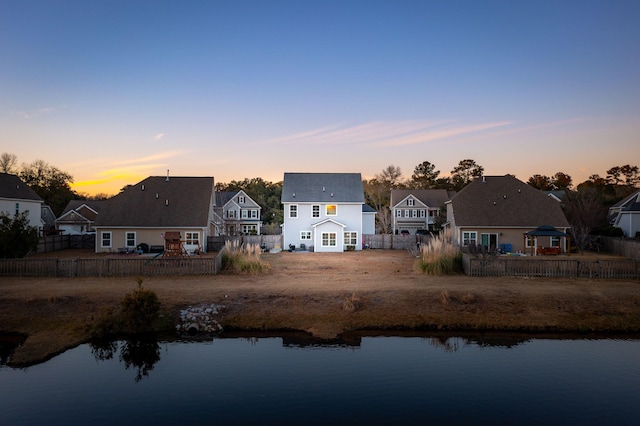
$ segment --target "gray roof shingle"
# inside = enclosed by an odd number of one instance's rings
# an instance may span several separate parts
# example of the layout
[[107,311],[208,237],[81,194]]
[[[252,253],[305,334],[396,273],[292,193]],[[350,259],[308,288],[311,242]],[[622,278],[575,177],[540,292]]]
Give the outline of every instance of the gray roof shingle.
[[542,225],[548,225],[560,228],[567,228],[569,224],[558,202],[552,199],[542,192],[510,175],[503,176],[484,176],[473,181],[456,194],[451,200],[456,226],[523,227],[529,227],[536,228]]
[[360,173],[285,173],[284,178],[281,199],[282,203],[309,202],[322,202],[335,203],[339,202],[354,203],[364,203],[364,194],[361,175]]
[[401,190],[391,190],[390,206],[393,207],[410,195],[412,195],[423,203],[429,207],[436,208],[440,207],[455,194],[455,191],[448,191],[444,189],[425,189],[421,190],[411,189],[403,189]]
[[41,197],[31,188],[26,184],[16,175],[5,173],[0,173],[0,198],[17,199],[36,201],[43,201]]
[[126,189],[119,194],[107,200],[102,204],[100,212],[96,219],[95,226],[142,227],[201,227],[208,226],[210,208],[214,194],[214,177],[172,177],[152,176]]

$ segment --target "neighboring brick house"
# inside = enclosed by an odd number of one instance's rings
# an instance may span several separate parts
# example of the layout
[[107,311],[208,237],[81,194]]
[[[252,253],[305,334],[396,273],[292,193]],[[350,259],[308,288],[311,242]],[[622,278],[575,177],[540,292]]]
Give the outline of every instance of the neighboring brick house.
[[464,247],[474,245],[489,250],[493,250],[501,248],[505,251],[521,251],[530,250],[534,243],[540,247],[560,247],[562,252],[567,252],[567,238],[550,236],[537,238],[536,242],[528,238],[524,238],[524,234],[542,227],[552,227],[563,233],[567,232],[570,226],[562,210],[560,203],[543,192],[509,175],[504,176],[484,176],[473,181],[446,202],[447,208],[447,227],[451,229],[453,241]]
[[361,173],[285,173],[281,199],[284,206],[283,243],[285,247],[294,246],[298,249],[301,245],[319,252],[341,252],[345,250],[362,250],[363,218],[366,214],[369,222],[372,213],[367,209],[363,213],[364,195]]
[[216,191],[215,223],[216,227],[216,235],[227,235],[231,236],[245,234],[260,235],[262,223],[261,216],[261,206],[257,203],[242,190],[238,191]]
[[123,248],[132,249],[143,243],[149,246],[164,246],[166,232],[178,235],[185,250],[190,253],[206,251],[207,237],[213,234],[213,218],[215,202],[213,177],[172,177],[152,176],[126,189],[103,203],[94,225],[96,232],[96,252],[112,252]]
[[422,190],[408,189],[406,190],[391,190],[390,203],[392,222],[392,233],[397,234],[403,231],[408,231],[411,235],[420,230],[432,231],[443,207],[446,201],[450,199],[456,192],[442,189],[428,189]]

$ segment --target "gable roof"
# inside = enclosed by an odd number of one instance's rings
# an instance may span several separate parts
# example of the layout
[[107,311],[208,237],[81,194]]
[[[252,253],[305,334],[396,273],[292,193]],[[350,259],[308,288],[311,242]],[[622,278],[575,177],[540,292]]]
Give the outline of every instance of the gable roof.
[[104,202],[95,223],[96,227],[114,226],[119,227],[200,227],[208,226],[210,209],[214,195],[214,177],[174,177],[152,176],[126,189],[122,192]]
[[225,204],[231,200],[238,191],[216,191],[215,193],[216,207],[222,208]]
[[37,202],[43,202],[43,199],[31,188],[26,184],[16,175],[5,173],[0,173],[0,198],[26,200]]
[[108,200],[70,200],[60,216],[60,220],[69,213],[74,211],[81,215],[85,218],[89,220],[95,220],[102,207],[103,203]]
[[636,202],[640,202],[640,190],[637,191],[629,195],[618,202],[612,205],[611,208],[616,208],[616,207],[620,208],[630,203]]
[[281,199],[282,203],[308,202],[329,203],[364,203],[364,192],[360,173],[285,173],[284,178]]
[[390,204],[391,208],[395,207],[405,199],[411,195],[427,206],[435,208],[439,208],[456,193],[453,191],[448,191],[444,189],[400,189],[396,190],[391,190]]
[[456,194],[450,201],[453,211],[456,226],[465,226],[516,227],[537,227],[543,225],[548,225],[561,228],[570,226],[559,203],[539,190],[509,175],[504,176],[484,176],[473,181]]

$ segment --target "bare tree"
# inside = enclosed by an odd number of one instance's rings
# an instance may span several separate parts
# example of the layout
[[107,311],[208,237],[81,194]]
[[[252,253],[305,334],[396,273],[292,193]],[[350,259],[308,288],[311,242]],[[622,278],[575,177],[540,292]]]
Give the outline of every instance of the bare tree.
[[377,211],[376,218],[378,233],[391,233],[391,217],[389,205],[390,201],[390,189],[382,182],[376,179],[372,179],[368,181],[364,179],[363,184],[367,205],[368,204]]
[[17,157],[15,154],[3,152],[0,156],[0,172],[5,173],[15,174],[17,171],[16,164],[17,166]]
[[600,191],[594,188],[585,187],[578,191],[572,191],[567,194],[567,199],[563,206],[564,211],[573,231],[574,241],[577,247],[582,251],[586,248],[591,241],[591,231],[607,225],[607,215],[608,209],[603,203]]

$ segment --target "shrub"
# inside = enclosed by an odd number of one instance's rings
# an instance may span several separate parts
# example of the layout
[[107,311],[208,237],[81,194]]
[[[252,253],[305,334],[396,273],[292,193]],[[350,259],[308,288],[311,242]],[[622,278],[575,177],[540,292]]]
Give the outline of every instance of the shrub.
[[224,270],[239,273],[259,273],[269,268],[269,264],[265,263],[261,259],[262,250],[258,244],[241,244],[237,241],[226,241],[222,262]]
[[143,288],[141,278],[137,278],[138,288],[131,293],[126,294],[121,303],[121,315],[123,327],[125,332],[136,333],[152,331],[156,321],[159,317],[160,305],[158,298],[155,292]]
[[0,212],[0,258],[22,258],[32,251],[36,250],[39,240],[38,228],[30,226],[28,213],[24,212],[18,215],[12,217],[3,212]]
[[422,272],[431,275],[439,275],[459,273],[462,269],[462,254],[458,247],[451,241],[451,232],[448,230],[430,238],[428,243],[421,246],[418,266]]

